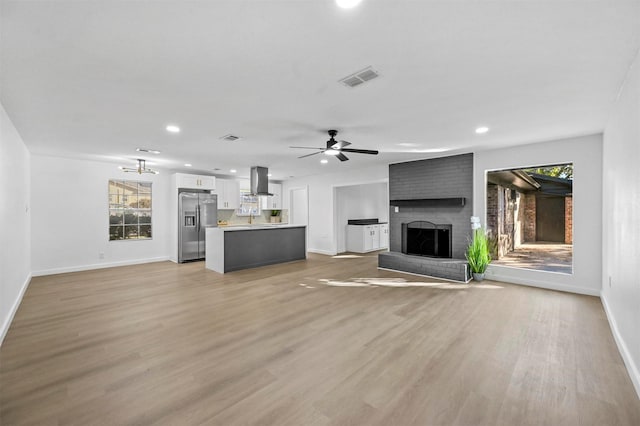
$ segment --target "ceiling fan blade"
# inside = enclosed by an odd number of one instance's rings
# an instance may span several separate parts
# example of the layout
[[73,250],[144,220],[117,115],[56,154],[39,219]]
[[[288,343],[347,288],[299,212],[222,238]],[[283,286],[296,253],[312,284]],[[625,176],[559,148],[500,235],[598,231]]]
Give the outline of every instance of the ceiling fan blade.
[[309,154],[298,157],[299,159],[315,155],[319,154],[323,151],[320,151],[316,152]]
[[338,140],[332,147],[333,149],[337,149],[339,150],[351,144],[350,142],[343,140]]
[[346,149],[341,149],[341,151],[348,152],[364,154],[366,154],[376,155],[380,152],[376,150],[355,149],[344,148]]
[[311,147],[293,146],[288,147],[290,148],[305,149],[325,150],[323,149],[325,148]]
[[338,158],[341,161],[346,161],[350,159],[344,155],[345,154],[340,153],[334,157]]

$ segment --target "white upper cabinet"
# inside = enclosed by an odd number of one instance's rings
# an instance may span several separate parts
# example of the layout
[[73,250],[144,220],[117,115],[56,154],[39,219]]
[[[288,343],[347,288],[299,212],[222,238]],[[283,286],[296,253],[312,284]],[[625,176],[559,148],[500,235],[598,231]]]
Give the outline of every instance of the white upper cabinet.
[[227,209],[234,210],[239,207],[240,191],[240,184],[237,180],[217,179],[216,186],[216,193],[218,196],[218,209],[223,210]]
[[214,176],[197,175],[178,173],[175,174],[177,188],[193,189],[212,190],[216,190],[216,180]]
[[265,196],[261,197],[261,206],[262,210],[282,210],[282,184],[269,182],[268,185],[268,192],[274,195],[270,196]]

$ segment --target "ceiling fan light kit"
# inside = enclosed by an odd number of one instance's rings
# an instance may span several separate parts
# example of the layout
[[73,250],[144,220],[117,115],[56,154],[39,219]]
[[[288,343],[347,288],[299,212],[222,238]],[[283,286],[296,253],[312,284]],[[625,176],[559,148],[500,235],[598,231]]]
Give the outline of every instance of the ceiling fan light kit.
[[313,153],[304,155],[297,158],[304,158],[323,153],[323,154],[333,156],[341,161],[346,161],[350,159],[343,153],[345,152],[363,154],[376,155],[380,152],[376,150],[369,150],[348,148],[344,148],[352,144],[350,142],[343,140],[336,140],[335,137],[339,131],[333,129],[328,131],[330,138],[326,143],[326,148],[308,147],[292,146],[289,148],[302,149],[311,149],[319,151]]

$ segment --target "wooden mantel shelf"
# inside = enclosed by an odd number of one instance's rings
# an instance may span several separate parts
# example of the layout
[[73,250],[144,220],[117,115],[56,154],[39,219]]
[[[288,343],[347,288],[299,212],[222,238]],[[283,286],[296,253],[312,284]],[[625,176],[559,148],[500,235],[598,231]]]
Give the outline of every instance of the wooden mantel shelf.
[[465,204],[465,197],[457,197],[455,198],[439,198],[417,199],[413,199],[391,200],[390,203],[391,206],[403,207],[463,207]]

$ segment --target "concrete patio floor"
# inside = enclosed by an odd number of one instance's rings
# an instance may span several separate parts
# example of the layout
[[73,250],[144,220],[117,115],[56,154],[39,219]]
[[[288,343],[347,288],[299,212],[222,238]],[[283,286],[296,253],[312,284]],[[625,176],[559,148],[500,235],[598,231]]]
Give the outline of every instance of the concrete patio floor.
[[528,269],[540,270],[572,274],[572,244],[566,244],[539,242],[522,244],[512,252],[500,259],[492,262],[493,264]]

